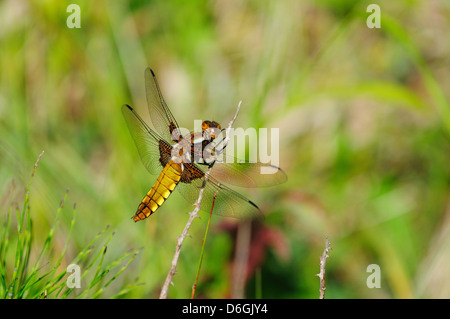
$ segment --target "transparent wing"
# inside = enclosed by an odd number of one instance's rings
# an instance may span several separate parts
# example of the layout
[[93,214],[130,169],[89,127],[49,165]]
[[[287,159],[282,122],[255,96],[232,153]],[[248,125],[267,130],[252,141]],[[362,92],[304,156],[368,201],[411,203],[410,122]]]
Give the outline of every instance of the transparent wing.
[[[239,159],[234,156],[232,149],[229,155],[229,150],[224,142],[225,138],[218,138],[205,148],[215,150],[215,155],[210,158],[207,150],[204,151],[204,156],[208,157],[208,163],[214,160],[214,166],[211,172],[212,177],[221,182],[242,187],[267,187],[281,184],[287,181],[287,177],[282,169],[274,165],[258,162],[246,162]],[[198,165],[204,170],[206,169],[205,165]]]
[[239,163],[237,159],[228,156],[222,161],[216,161],[211,172],[211,176],[216,179],[227,184],[236,185],[236,186],[253,188],[258,187],[267,187],[281,184],[287,181],[287,176],[281,168],[273,165],[261,163],[247,163],[249,162]]
[[157,132],[159,132],[163,138],[167,141],[173,141],[171,134],[173,129],[179,128],[178,124],[175,119],[165,102],[154,73],[149,67],[145,71],[145,78],[146,94],[147,102],[151,120],[152,123]]
[[136,112],[128,105],[123,105],[121,109],[131,135],[136,145],[138,152],[145,167],[151,174],[159,174],[163,166],[160,161],[161,157],[167,153],[170,157],[171,145],[167,142],[148,126]]
[[[251,219],[255,218],[259,219],[263,219],[264,215],[257,205],[244,196],[224,185],[220,183],[214,178],[210,176],[205,186],[203,193],[201,204],[201,210],[205,212],[209,213],[214,201],[213,214],[227,217],[231,217],[241,219]],[[186,183],[179,183],[176,189],[177,189],[189,203],[194,204],[198,198],[200,190],[204,183],[204,178],[199,178]],[[217,198],[214,200],[215,193]]]

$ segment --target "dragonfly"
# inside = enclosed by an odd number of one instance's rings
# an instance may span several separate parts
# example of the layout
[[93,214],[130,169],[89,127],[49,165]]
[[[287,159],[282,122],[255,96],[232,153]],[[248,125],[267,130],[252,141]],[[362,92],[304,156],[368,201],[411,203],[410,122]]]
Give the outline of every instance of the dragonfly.
[[[197,201],[200,189],[204,188],[201,204],[201,210],[208,212],[213,208],[213,213],[217,215],[242,219],[264,218],[264,214],[256,204],[240,193],[225,185],[228,184],[247,187],[262,187],[280,184],[286,181],[286,174],[279,168],[272,165],[259,162],[253,163],[240,161],[234,158],[230,162],[229,155],[224,152],[226,146],[223,139],[216,143],[216,147],[210,147],[209,157],[202,155],[212,141],[219,139],[218,134],[223,131],[220,124],[214,121],[202,121],[202,132],[183,133],[164,99],[154,72],[148,67],[145,71],[145,83],[147,104],[153,129],[144,121],[132,107],[127,104],[122,105],[122,112],[143,164],[150,173],[158,176],[155,183],[141,201],[132,219],[136,222],[146,219],[160,208],[176,188],[188,202],[193,203]],[[274,170],[273,174],[261,175],[261,169],[266,166],[270,166]],[[220,152],[227,159],[219,161],[216,156]],[[204,177],[209,170],[208,178]]]

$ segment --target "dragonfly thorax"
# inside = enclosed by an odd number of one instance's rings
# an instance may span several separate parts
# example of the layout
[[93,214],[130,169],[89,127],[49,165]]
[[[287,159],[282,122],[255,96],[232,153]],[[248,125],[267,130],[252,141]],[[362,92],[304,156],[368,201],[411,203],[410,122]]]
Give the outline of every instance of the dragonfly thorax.
[[202,132],[191,132],[190,134],[179,139],[179,142],[174,145],[172,151],[172,160],[176,163],[189,163],[206,164],[210,165],[214,161],[215,149],[213,142],[218,135],[220,134],[221,130],[220,124],[214,121],[204,121],[202,124]]

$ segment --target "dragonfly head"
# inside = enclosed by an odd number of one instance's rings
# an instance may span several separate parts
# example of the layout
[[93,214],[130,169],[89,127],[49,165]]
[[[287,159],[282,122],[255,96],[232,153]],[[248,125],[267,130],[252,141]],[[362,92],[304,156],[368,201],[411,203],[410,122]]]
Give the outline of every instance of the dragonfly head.
[[215,139],[216,135],[220,130],[221,128],[220,124],[214,121],[210,121],[206,120],[207,121],[203,121],[202,125],[202,129],[204,136],[206,133],[206,136],[205,136],[207,140],[211,140]]

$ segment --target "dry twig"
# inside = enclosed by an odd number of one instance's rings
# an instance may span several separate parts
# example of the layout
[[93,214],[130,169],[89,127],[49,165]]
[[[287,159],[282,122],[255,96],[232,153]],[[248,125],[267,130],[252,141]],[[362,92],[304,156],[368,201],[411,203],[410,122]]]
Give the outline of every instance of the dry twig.
[[[181,234],[177,239],[177,243],[174,256],[172,260],[172,264],[161,291],[159,299],[166,299],[169,286],[172,282],[172,279],[176,272],[176,268],[181,250],[181,247],[184,240],[189,234],[189,230],[191,226],[194,219],[198,217],[198,213],[201,207],[201,203],[203,195],[204,188],[201,188],[199,192],[199,196],[197,200],[194,204],[194,210],[189,213],[189,218]],[[235,114],[231,121],[230,121],[226,130],[226,135],[224,141],[224,146],[226,146],[230,139],[229,133],[234,122],[238,114],[240,109],[241,102],[240,100]],[[208,180],[212,167],[205,172],[204,182],[204,186]]]
[[320,290],[319,288],[320,293],[319,297],[320,299],[324,299],[325,289],[326,291],[325,280],[325,272],[326,260],[329,256],[328,253],[331,248],[330,242],[329,242],[328,238],[326,238],[325,243],[325,248],[320,258],[320,273],[315,275],[320,278]]

